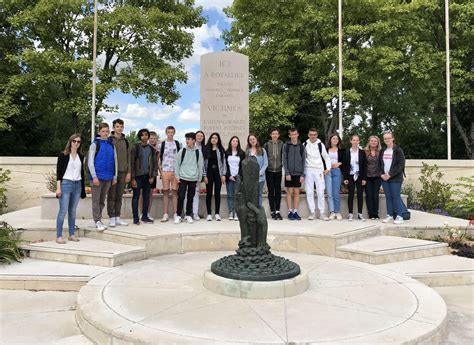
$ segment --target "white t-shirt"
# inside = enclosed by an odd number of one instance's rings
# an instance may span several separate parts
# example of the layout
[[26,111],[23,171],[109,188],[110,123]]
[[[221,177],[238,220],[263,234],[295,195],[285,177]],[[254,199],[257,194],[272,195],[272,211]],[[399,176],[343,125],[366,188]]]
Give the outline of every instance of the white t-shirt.
[[359,172],[359,152],[357,149],[355,152],[351,149],[350,148],[351,158],[351,163],[350,175],[354,175],[354,180],[358,180],[357,179]]
[[385,174],[388,174],[390,170],[392,164],[393,158],[393,148],[386,148],[383,155],[384,169]]
[[237,176],[238,174],[240,159],[241,158],[237,155],[230,155],[232,156],[228,156],[228,160],[230,171],[230,175],[233,176]]
[[162,170],[165,172],[174,172],[175,168],[176,157],[177,153],[177,149],[175,141],[174,140],[170,142],[169,141],[165,141],[165,145],[162,160]]
[[339,163],[338,162],[338,152],[336,151],[337,152],[328,151],[328,154],[331,160],[331,164]]
[[64,175],[63,174],[63,179],[74,181],[78,181],[81,180],[81,172],[82,164],[78,154],[74,160],[72,156],[70,154],[68,163],[67,168]]

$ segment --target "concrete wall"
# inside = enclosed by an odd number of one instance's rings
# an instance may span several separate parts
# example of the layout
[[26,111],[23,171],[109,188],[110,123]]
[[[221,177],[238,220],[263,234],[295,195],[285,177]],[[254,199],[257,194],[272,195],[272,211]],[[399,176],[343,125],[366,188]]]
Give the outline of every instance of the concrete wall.
[[[8,212],[40,205],[40,196],[48,192],[46,186],[46,181],[45,174],[56,169],[56,157],[0,157],[0,168],[11,170],[11,181],[7,184]],[[407,180],[416,187],[420,187],[418,181],[423,161],[431,165],[437,164],[445,175],[444,182],[455,183],[457,177],[474,175],[474,160],[408,160],[406,166]]]

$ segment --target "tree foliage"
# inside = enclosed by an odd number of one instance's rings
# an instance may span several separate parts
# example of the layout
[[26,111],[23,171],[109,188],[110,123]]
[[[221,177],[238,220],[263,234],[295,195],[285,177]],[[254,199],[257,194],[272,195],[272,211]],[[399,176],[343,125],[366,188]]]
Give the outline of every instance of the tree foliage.
[[[381,1],[369,0],[345,0],[343,4],[343,42],[344,134],[359,133],[364,139],[373,134],[380,134],[386,130],[393,130],[409,158],[446,158],[446,117],[444,0]],[[337,2],[330,0],[255,1],[247,0],[236,0],[225,12],[233,19],[231,28],[223,35],[230,49],[249,55],[251,68],[251,85],[256,97],[251,97],[251,122],[261,122],[267,120],[268,112],[252,103],[268,98],[277,98],[285,112],[284,119],[304,132],[315,125],[323,138],[338,128],[338,61]],[[474,73],[472,69],[474,58],[474,2],[467,0],[451,0],[450,4],[451,40],[451,92],[452,98],[453,156],[459,158],[474,157],[473,90]]]
[[[81,132],[87,137],[90,125],[92,62],[93,2],[80,0],[18,0],[0,2],[0,87],[3,91],[0,95],[0,155],[40,155],[56,154],[72,132]],[[114,106],[105,103],[106,98],[114,89],[137,96],[145,96],[149,102],[160,102],[170,105],[180,97],[175,84],[188,80],[181,61],[192,54],[193,36],[188,29],[201,26],[204,22],[200,7],[195,8],[192,0],[181,1],[165,0],[149,1],[145,0],[115,1],[100,0],[98,14],[98,72],[96,116],[101,109],[109,109]]]

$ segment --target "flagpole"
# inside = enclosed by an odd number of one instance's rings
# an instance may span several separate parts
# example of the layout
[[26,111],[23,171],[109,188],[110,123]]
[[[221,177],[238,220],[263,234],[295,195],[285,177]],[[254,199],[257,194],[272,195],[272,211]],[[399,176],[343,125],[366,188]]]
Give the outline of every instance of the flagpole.
[[338,85],[339,91],[338,100],[339,122],[339,135],[342,139],[343,135],[343,125],[342,121],[343,113],[343,104],[342,81],[343,68],[342,59],[342,0],[338,0],[338,78],[339,76]]
[[91,142],[95,139],[95,120],[96,114],[95,116],[96,110],[96,73],[97,68],[96,64],[97,46],[97,0],[94,0],[94,17],[93,40],[93,70],[92,85],[92,89],[91,120]]
[[450,87],[450,44],[449,35],[450,37],[449,30],[449,0],[445,0],[445,29],[446,39],[445,37],[446,45],[446,90],[447,112],[447,150],[448,160],[451,160],[451,110]]

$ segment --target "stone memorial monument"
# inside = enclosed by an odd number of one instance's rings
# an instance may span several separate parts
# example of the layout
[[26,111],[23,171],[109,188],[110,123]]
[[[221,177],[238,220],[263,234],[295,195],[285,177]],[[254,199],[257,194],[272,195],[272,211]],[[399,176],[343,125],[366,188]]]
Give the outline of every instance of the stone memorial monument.
[[246,141],[249,131],[249,61],[247,56],[239,53],[223,51],[221,52],[209,53],[201,56],[200,111],[200,128],[205,132],[207,139],[212,132],[217,132],[220,134],[224,147],[227,147],[228,141],[233,135],[237,135],[242,143]]
[[300,269],[299,265],[289,260],[282,257],[273,255],[267,242],[267,230],[268,226],[264,208],[258,206],[258,185],[259,167],[255,157],[247,157],[242,163],[242,167],[241,176],[238,176],[235,193],[235,203],[240,225],[241,237],[236,254],[224,257],[212,263],[211,268],[212,273],[222,277],[238,280],[257,281],[274,281],[288,279],[292,278],[300,274]]

